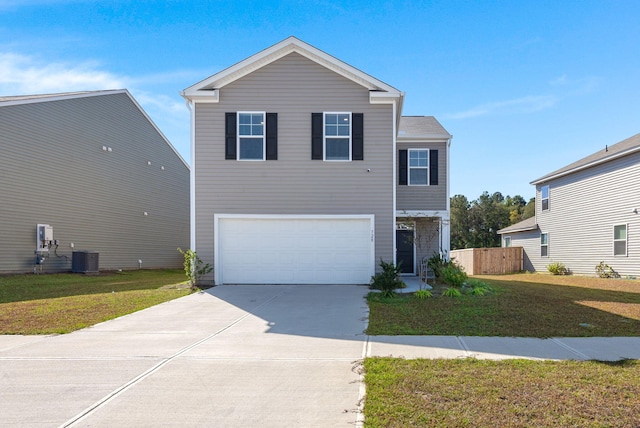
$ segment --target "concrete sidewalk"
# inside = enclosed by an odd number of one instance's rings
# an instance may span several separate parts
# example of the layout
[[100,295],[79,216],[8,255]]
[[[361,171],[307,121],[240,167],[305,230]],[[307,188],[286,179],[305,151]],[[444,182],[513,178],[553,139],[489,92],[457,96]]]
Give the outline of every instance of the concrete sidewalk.
[[70,334],[55,336],[0,336],[0,426],[90,426],[94,427],[135,426],[315,427],[360,425],[362,421],[361,409],[363,390],[360,361],[367,356],[392,356],[410,358],[509,358],[618,360],[624,358],[640,359],[640,338],[529,339],[520,338],[426,336],[368,336],[364,334],[368,310],[365,298],[368,287],[335,286],[225,286],[172,301]]

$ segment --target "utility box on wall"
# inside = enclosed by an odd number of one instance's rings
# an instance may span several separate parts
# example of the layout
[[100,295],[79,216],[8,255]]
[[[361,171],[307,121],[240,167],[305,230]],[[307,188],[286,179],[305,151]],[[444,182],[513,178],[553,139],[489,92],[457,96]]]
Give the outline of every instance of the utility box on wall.
[[80,251],[74,251],[72,254],[72,273],[99,273],[99,253],[95,251],[82,250]]

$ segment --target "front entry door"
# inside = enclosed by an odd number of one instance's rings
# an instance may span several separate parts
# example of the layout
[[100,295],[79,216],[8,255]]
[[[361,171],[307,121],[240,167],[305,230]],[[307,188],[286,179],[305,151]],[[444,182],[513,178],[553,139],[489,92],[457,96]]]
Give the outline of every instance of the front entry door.
[[414,245],[413,240],[414,230],[396,230],[396,253],[397,265],[402,262],[401,269],[401,273],[414,273]]

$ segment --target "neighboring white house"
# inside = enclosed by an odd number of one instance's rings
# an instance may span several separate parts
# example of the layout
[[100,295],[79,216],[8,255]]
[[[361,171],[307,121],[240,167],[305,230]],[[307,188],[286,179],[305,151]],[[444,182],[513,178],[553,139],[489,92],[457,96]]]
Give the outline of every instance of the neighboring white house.
[[602,150],[531,182],[536,188],[536,216],[498,231],[502,236],[502,246],[524,246],[525,260],[524,270],[547,272],[546,266],[553,262],[561,262],[573,273],[595,275],[595,268],[601,261],[610,266],[622,276],[640,276],[640,133],[611,146],[605,146]]
[[[215,283],[367,284],[380,259],[388,261],[404,260],[403,266],[408,273],[416,273],[416,259],[449,249],[449,150],[451,135],[432,117],[402,117],[403,92],[361,71],[294,37],[290,37],[184,90],[182,94],[190,104],[192,127],[192,227],[191,244],[203,261],[214,265]],[[405,237],[425,237],[422,246]]]
[[100,269],[180,268],[182,259],[176,247],[189,248],[189,167],[126,89],[54,94],[0,97],[0,228],[2,235],[0,242],[0,272],[31,272],[35,269],[44,272],[71,271],[75,255],[89,254],[91,267],[79,267],[80,271]]

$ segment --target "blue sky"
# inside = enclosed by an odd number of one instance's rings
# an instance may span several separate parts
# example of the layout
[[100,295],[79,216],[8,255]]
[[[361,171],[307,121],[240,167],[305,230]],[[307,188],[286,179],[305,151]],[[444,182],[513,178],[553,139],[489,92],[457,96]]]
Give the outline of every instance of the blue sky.
[[85,90],[127,88],[188,162],[189,158],[189,114],[179,91],[253,54],[292,35],[407,93],[403,115],[434,115],[454,137],[451,152],[451,195],[462,194],[473,200],[486,191],[533,198],[535,189],[528,182],[578,159],[640,132],[640,1],[489,1],[200,1],[0,0],[0,96]]

